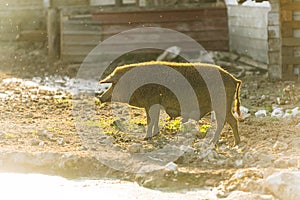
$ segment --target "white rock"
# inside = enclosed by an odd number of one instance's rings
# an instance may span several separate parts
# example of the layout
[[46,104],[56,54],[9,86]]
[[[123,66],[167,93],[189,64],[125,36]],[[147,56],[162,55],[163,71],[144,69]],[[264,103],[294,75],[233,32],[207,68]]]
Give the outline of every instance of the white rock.
[[45,142],[44,141],[40,141],[39,144],[39,146],[44,146],[45,144]]
[[243,106],[240,106],[240,110],[242,114],[246,114],[249,113],[249,109]]
[[7,85],[7,84],[16,83],[20,83],[24,80],[17,78],[6,78],[8,79],[4,79],[2,82]]
[[63,138],[59,138],[57,141],[59,145],[63,145],[64,143],[64,139]]
[[234,162],[236,167],[239,167],[243,165],[243,160],[237,160]]
[[237,116],[239,115],[235,112],[234,111],[234,116],[237,117],[242,117],[242,119],[245,119],[251,117],[251,114],[249,113],[249,109],[243,106],[240,106],[241,116]]
[[39,92],[43,91],[47,92],[47,91],[51,92],[55,92],[58,90],[56,88],[48,86],[39,86]]
[[224,200],[275,200],[275,198],[271,195],[255,194],[254,194],[250,192],[234,191],[230,193],[227,198],[224,198]]
[[8,95],[4,93],[0,93],[0,99],[6,99]]
[[265,110],[260,110],[256,112],[255,115],[257,117],[266,117],[267,115],[267,111]]
[[287,109],[284,114],[283,117],[284,118],[289,118],[293,116],[293,113],[291,109]]
[[194,148],[192,148],[192,147],[188,145],[189,146],[181,145],[180,148],[180,150],[187,153],[191,153],[194,152]]
[[295,108],[290,111],[292,111],[292,115],[295,116],[299,115],[300,113],[300,108],[299,107],[295,107]]
[[290,200],[299,200],[300,198],[300,171],[293,171],[289,172],[277,172],[265,178],[266,185],[266,189],[279,199]]
[[280,118],[283,117],[284,113],[282,109],[283,108],[276,108],[272,111],[271,116],[272,117]]
[[30,81],[26,80],[22,82],[21,85],[22,86],[29,88],[35,88],[39,86],[39,84],[33,81]]
[[266,95],[262,95],[261,98],[261,100],[266,100],[267,98],[267,96]]
[[171,162],[169,163],[165,166],[165,170],[170,171],[177,171],[178,169],[178,167],[175,163]]
[[42,78],[38,77],[33,77],[32,80],[33,81],[37,83],[41,83]]

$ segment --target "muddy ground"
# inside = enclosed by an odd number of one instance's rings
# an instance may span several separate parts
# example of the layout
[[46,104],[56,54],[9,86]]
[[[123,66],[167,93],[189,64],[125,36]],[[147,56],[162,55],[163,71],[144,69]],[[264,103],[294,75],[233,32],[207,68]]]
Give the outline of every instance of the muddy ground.
[[[119,171],[101,163],[101,152],[96,145],[106,145],[112,147],[116,152],[145,153],[159,149],[177,139],[176,132],[181,129],[178,121],[161,120],[162,132],[151,140],[145,141],[138,134],[144,130],[146,122],[144,112],[136,109],[131,109],[132,120],[124,124],[136,134],[126,132],[119,124],[120,120],[113,119],[110,104],[101,105],[95,98],[96,113],[95,118],[86,122],[86,127],[103,128],[104,132],[100,134],[101,142],[97,141],[91,142],[96,137],[82,138],[75,126],[75,120],[72,110],[72,95],[64,91],[52,91],[44,90],[36,85],[24,84],[21,80],[10,81],[6,78],[19,78],[30,81],[33,77],[43,77],[55,74],[74,77],[78,66],[59,63],[49,64],[43,44],[31,44],[1,43],[0,54],[0,110],[0,171],[40,172],[50,174],[56,174],[68,177],[106,177],[111,178],[115,177],[127,180],[136,181],[143,186],[160,189],[193,189],[207,187],[219,187],[221,197],[234,190],[238,190],[271,194],[258,185],[257,181],[263,179],[266,168],[274,171],[291,168],[299,170],[300,166],[299,158],[300,142],[300,115],[292,117],[280,118],[271,117],[272,107],[276,106],[284,109],[292,109],[300,105],[300,84],[293,82],[269,82],[265,73],[251,72],[242,77],[241,100],[243,106],[249,109],[250,116],[239,122],[240,137],[242,142],[237,146],[233,148],[233,134],[228,124],[224,128],[219,143],[212,150],[203,139],[210,124],[209,118],[202,120],[194,139],[188,144],[183,145],[183,154],[173,161],[178,166],[173,170],[160,170],[150,173],[135,174]],[[285,87],[295,84],[294,92],[290,98],[284,91]],[[264,117],[256,117],[255,112],[264,108],[268,115]],[[237,179],[234,175],[237,171],[244,171],[243,175]],[[114,153],[110,153],[111,159],[114,160]],[[205,154],[202,149],[210,149]],[[87,138],[88,144],[84,143]]]

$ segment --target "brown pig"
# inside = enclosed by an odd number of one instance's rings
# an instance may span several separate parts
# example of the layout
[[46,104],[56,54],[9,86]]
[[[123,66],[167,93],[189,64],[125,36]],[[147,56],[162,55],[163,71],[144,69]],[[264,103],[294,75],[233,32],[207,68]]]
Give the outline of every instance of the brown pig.
[[212,64],[198,63],[181,63],[158,61],[153,61],[121,66],[116,68],[109,76],[99,82],[101,83],[113,83],[100,97],[101,102],[113,101],[127,103],[133,106],[144,108],[146,112],[148,125],[146,139],[155,135],[159,132],[158,124],[160,108],[163,107],[168,115],[172,118],[182,116],[182,120],[186,121],[191,118],[198,121],[204,116],[214,110],[218,127],[211,142],[216,143],[226,121],[231,127],[233,131],[235,145],[241,141],[238,132],[238,123],[232,112],[232,104],[235,103],[235,109],[239,116],[241,111],[239,110],[240,102],[239,94],[241,82],[226,71],[218,66]]

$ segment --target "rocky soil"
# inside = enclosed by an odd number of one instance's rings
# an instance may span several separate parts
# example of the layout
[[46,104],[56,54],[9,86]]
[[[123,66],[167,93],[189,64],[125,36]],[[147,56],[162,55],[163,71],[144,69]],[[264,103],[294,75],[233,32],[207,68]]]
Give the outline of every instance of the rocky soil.
[[[61,64],[48,64],[45,50],[42,45],[12,44],[2,43],[1,47],[0,66],[0,171],[37,172],[61,175],[67,177],[119,178],[136,182],[145,187],[163,190],[190,190],[202,188],[216,190],[219,198],[223,198],[236,195],[241,199],[299,199],[300,139],[300,100],[300,84],[296,82],[270,82],[260,70],[248,70],[239,74],[241,66],[225,54],[218,54],[218,61],[231,62],[240,67],[232,69],[226,67],[227,71],[237,74],[243,81],[241,95],[243,119],[239,124],[241,143],[233,148],[233,136],[230,127],[225,125],[219,143],[215,146],[211,146],[204,137],[212,132],[214,126],[208,116],[199,122],[199,126],[192,122],[182,125],[179,120],[169,120],[162,114],[160,123],[162,132],[151,140],[143,141],[146,122],[144,112],[135,108],[126,109],[125,105],[118,105],[112,110],[120,116],[130,116],[129,119],[113,117],[111,104],[102,104],[93,96],[85,99],[76,95],[76,88],[83,87],[81,82],[74,79],[78,66]],[[88,111],[93,111],[91,118],[87,111],[79,124],[74,105],[84,106],[91,103],[94,107]],[[164,149],[161,157],[151,153]],[[92,81],[90,86],[98,91],[104,88],[94,86]],[[141,168],[146,164],[147,168]],[[147,156],[148,160],[143,159]]]

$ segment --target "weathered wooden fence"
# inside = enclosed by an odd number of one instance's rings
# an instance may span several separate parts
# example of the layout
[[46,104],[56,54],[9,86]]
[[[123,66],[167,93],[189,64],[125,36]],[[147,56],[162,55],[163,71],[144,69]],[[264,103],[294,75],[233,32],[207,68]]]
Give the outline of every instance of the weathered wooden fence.
[[100,23],[92,20],[92,14],[80,15],[71,15],[67,16],[62,11],[61,15],[60,42],[60,57],[62,61],[71,62],[82,62],[83,60],[94,47],[98,45],[101,41],[101,27]]
[[[212,50],[229,51],[229,45],[227,9],[224,7],[220,8],[214,7],[209,8],[179,9],[142,10],[135,8],[131,11],[119,9],[118,10],[110,9],[99,11],[88,9],[88,12],[63,10],[61,12],[61,52],[60,56],[63,61],[74,62],[81,62],[88,53],[98,44],[109,37],[126,30],[139,27],[160,27],[167,28],[181,32],[189,36],[201,44],[206,50]],[[183,41],[175,41],[179,43]]]

